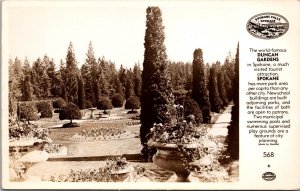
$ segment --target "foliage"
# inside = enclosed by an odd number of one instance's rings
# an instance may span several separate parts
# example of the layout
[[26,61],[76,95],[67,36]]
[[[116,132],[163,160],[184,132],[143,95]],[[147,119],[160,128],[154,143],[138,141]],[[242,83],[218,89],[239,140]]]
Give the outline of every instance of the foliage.
[[45,143],[43,147],[43,151],[47,152],[48,153],[58,153],[62,150],[60,149],[64,146],[61,144],[55,144],[49,143]]
[[103,97],[98,101],[97,105],[97,109],[103,110],[112,109],[113,107],[111,101],[108,97]]
[[63,126],[61,127],[67,128],[80,127],[80,123],[75,122],[72,122],[68,123],[63,124]]
[[203,118],[203,122],[206,123],[210,123],[211,118],[210,113],[210,105],[212,104],[209,99],[209,96],[206,84],[205,71],[205,66],[203,60],[203,56],[202,49],[197,49],[194,51],[193,70],[193,76],[192,97],[198,104],[202,112]]
[[63,80],[65,81],[66,95],[66,100],[67,102],[78,103],[78,82],[77,78],[78,72],[77,63],[72,43],[71,41],[70,43],[67,51],[66,62],[65,78]]
[[19,104],[18,111],[18,115],[20,119],[24,119],[29,122],[30,121],[38,120],[38,111],[34,103],[32,102],[25,102],[27,103],[23,103]]
[[139,63],[138,63],[134,65],[133,71],[133,75],[134,89],[134,94],[138,97],[142,96],[141,95],[142,82],[141,73],[142,73]]
[[98,64],[96,59],[94,53],[92,42],[90,42],[86,56],[87,56],[85,63],[85,64],[82,65],[81,69],[81,73],[84,83],[86,98],[87,99],[91,102],[93,106],[95,106],[97,101],[100,97],[101,92],[99,87],[98,74]]
[[21,159],[21,154],[17,149],[17,151],[11,154],[10,152],[9,161],[9,176],[10,181],[24,181],[26,178],[26,171],[27,169],[25,164],[19,161],[20,157]]
[[140,120],[130,120],[132,121],[127,121],[126,124],[127,126],[131,126],[140,124]]
[[26,139],[35,138],[43,140],[48,141],[50,140],[49,133],[50,135],[50,130],[47,128],[42,128],[39,126],[35,124],[33,124],[19,123],[19,127],[18,125],[12,126],[9,129],[9,139],[12,140]]
[[126,160],[126,158],[116,157],[117,158],[107,159],[106,162],[105,166],[98,169],[93,169],[81,170],[77,171],[71,170],[68,175],[64,175],[62,174],[58,176],[52,176],[50,177],[50,181],[55,182],[114,182],[123,181],[124,179],[125,178],[115,173],[117,172],[124,169],[130,168],[132,166]]
[[13,101],[17,101],[20,96],[21,96],[21,92],[19,87],[21,78],[23,74],[21,63],[21,61],[20,59],[16,57],[14,60],[10,59],[9,62],[9,88],[10,96],[12,100]]
[[217,65],[217,77],[218,91],[221,99],[222,99],[223,105],[225,108],[228,104],[228,100],[227,93],[225,87],[225,83],[224,78],[225,72],[222,67],[220,62],[217,62],[216,67]]
[[95,128],[92,128],[87,130],[83,130],[78,133],[79,134],[74,135],[73,139],[74,138],[77,139],[92,140],[90,139],[95,140],[110,139],[111,137],[118,138],[119,138],[126,133],[126,131],[121,129],[115,128],[104,128],[99,127]]
[[[183,117],[186,118],[191,115],[193,115],[195,118],[196,123],[198,124],[202,123],[203,119],[202,118],[202,113],[197,103],[192,98],[188,97],[185,97],[177,99],[175,103],[178,104],[180,104],[179,108],[177,109],[182,110],[183,110]],[[181,110],[180,112],[179,114],[181,115]]]
[[59,97],[59,98],[56,99],[53,103],[53,108],[57,109],[61,109],[67,105],[64,99]]
[[169,73],[168,75],[168,64],[166,50],[164,43],[165,36],[164,31],[164,27],[162,21],[162,14],[159,7],[148,7],[146,11],[147,12],[146,19],[146,24],[145,41],[144,45],[145,49],[142,76],[141,106],[141,113],[140,117],[141,121],[140,134],[140,139],[143,146],[142,152],[146,157],[153,152],[149,149],[147,143],[149,139],[148,134],[154,123],[168,124],[174,119],[175,113],[175,108],[173,108],[174,102],[174,97],[172,93],[172,86]]
[[93,106],[92,104],[89,100],[85,100],[85,105],[87,109],[90,108],[94,107]]
[[235,73],[233,91],[233,95],[235,95],[233,98],[234,105],[231,112],[232,116],[230,126],[228,126],[228,150],[230,155],[232,159],[237,160],[239,159],[239,45],[238,43],[237,50],[235,60]]
[[148,144],[153,145],[152,141],[157,142],[171,144],[173,144],[177,147],[175,147],[180,154],[180,161],[184,162],[185,168],[189,171],[193,171],[197,174],[200,175],[204,173],[210,173],[210,171],[225,171],[225,169],[220,165],[219,160],[223,159],[223,157],[227,157],[223,154],[224,152],[224,146],[218,140],[207,134],[209,128],[199,128],[194,124],[188,123],[184,121],[181,121],[177,123],[172,125],[154,124],[149,135],[151,138]]
[[36,106],[39,113],[41,113],[41,116],[39,117],[44,118],[52,118],[53,114],[52,109],[53,111],[52,104],[51,106],[50,102],[44,101],[40,101],[42,102],[36,102]]
[[117,93],[112,97],[112,105],[115,107],[122,107],[124,103],[124,98],[121,94]]
[[22,67],[23,75],[21,81],[20,87],[22,96],[21,99],[23,101],[32,101],[33,95],[33,90],[31,82],[31,69],[29,61],[27,57],[26,56],[24,63]]
[[129,73],[131,72],[126,72],[128,73],[127,76],[125,86],[125,99],[127,99],[135,94],[134,89],[133,79],[132,78]]
[[78,105],[80,109],[84,109],[86,108],[85,101],[86,97],[85,99],[85,93],[84,84],[83,80],[81,76],[79,76],[77,77],[78,83]]
[[74,119],[81,119],[81,114],[80,110],[78,106],[72,103],[67,104],[65,107],[63,107],[60,113],[59,114],[59,118],[60,120],[69,119],[71,122],[69,123],[72,123],[73,118]]
[[50,95],[50,81],[48,75],[46,71],[50,61],[48,56],[46,54],[43,58],[43,59],[38,58],[33,64],[32,67],[31,77],[31,81],[33,88],[33,94],[35,95],[37,99],[45,99],[49,97]]
[[211,111],[219,113],[221,110],[223,106],[223,102],[220,97],[218,90],[218,86],[217,75],[216,66],[217,65],[213,64],[210,69],[209,89],[209,98],[211,105]]
[[129,97],[126,101],[125,105],[125,109],[130,109],[132,110],[141,108],[140,107],[140,103],[139,99],[135,96],[133,96]]

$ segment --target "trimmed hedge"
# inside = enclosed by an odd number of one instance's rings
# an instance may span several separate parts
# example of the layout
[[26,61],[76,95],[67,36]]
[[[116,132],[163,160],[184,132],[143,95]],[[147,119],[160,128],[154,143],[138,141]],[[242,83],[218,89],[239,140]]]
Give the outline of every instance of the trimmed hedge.
[[115,107],[122,107],[124,103],[124,98],[121,94],[117,93],[112,97],[112,105]]
[[53,114],[52,110],[53,110],[52,106],[49,102],[43,101],[41,102],[37,102],[36,105],[38,112],[41,113],[41,116],[39,117],[44,118],[52,118]]
[[140,107],[140,102],[138,98],[139,97],[133,96],[129,97],[126,101],[125,105],[125,109],[131,109],[133,111],[135,109],[139,109]]
[[183,106],[183,111],[184,117],[186,120],[189,115],[194,115],[196,123],[199,124],[203,122],[202,112],[201,111],[199,106],[196,101],[192,99],[192,98],[188,96],[189,97],[183,97],[176,100],[176,104],[179,104]]
[[88,100],[86,100],[85,103],[86,109],[91,108],[93,107],[92,103]]
[[57,98],[53,103],[53,108],[57,109],[61,109],[67,105],[67,104],[64,99],[60,98]]
[[38,111],[36,105],[32,102],[28,102],[30,103],[21,103],[18,108],[18,115],[20,119],[24,119],[29,122],[30,121],[34,121],[39,119],[38,115]]
[[71,124],[72,122],[72,120],[75,119],[81,119],[81,114],[80,110],[78,106],[72,103],[67,104],[65,107],[64,106],[60,112],[59,117],[60,120],[69,119]]
[[97,104],[97,109],[101,110],[105,110],[104,111],[108,109],[112,109],[113,107],[111,101],[108,97],[104,97],[100,99]]

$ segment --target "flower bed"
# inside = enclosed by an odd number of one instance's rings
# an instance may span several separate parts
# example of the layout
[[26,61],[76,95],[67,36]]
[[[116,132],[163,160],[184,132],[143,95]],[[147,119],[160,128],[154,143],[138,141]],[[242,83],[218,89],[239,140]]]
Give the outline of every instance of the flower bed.
[[128,126],[132,126],[141,124],[140,121],[141,120],[130,120],[132,121],[127,121],[126,124]]
[[33,124],[20,123],[19,125],[15,125],[9,128],[9,140],[12,141],[18,140],[33,139],[31,138],[40,139],[46,141],[50,141],[50,137],[49,136],[50,132],[49,129],[45,128],[42,128],[37,125]]
[[106,162],[105,166],[97,169],[89,169],[76,171],[72,170],[67,174],[63,174],[51,176],[47,181],[56,182],[117,182],[129,180],[133,180],[140,176],[145,171],[140,167],[133,168],[131,164],[130,163],[126,161],[126,158],[116,157],[118,158],[114,158],[106,160]]
[[97,127],[99,128],[94,128],[86,130],[84,130],[73,136],[72,139],[79,140],[101,140],[116,139],[125,138],[129,138],[134,136],[134,134],[124,130],[116,128],[107,128]]

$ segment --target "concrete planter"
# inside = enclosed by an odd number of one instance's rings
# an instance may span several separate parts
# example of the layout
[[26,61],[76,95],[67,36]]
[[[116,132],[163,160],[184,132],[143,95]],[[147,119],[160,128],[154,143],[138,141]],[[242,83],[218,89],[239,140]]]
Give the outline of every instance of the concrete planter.
[[[186,159],[188,160],[183,160],[183,156],[177,144],[171,144],[165,143],[155,142],[153,146],[157,149],[157,153],[153,156],[153,162],[158,166],[167,170],[169,170],[175,172],[177,176],[177,182],[190,182],[189,175],[190,175],[190,171],[188,170],[189,164],[193,161],[192,157],[188,158]],[[197,144],[190,144],[186,145],[188,149],[192,150],[197,148]]]

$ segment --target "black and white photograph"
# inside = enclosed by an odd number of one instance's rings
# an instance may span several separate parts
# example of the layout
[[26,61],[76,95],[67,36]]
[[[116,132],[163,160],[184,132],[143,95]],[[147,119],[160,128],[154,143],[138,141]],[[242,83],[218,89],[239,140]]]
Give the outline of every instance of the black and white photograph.
[[[240,106],[240,94],[240,52],[241,46],[246,46],[240,38],[240,29],[248,38],[267,42],[248,33],[247,22],[241,24],[239,4],[234,1],[66,1],[13,1],[3,1],[2,7],[4,11],[2,15],[4,28],[2,54],[2,71],[7,73],[2,81],[8,89],[1,100],[7,100],[2,107],[2,120],[6,120],[7,127],[2,126],[4,145],[2,141],[2,163],[3,177],[12,185],[25,184],[27,188],[43,188],[43,184],[48,185],[54,184],[56,188],[65,188],[68,183],[81,183],[82,189],[94,182],[98,189],[103,185],[130,185],[129,188],[143,188],[142,183],[157,185],[153,188],[163,188],[161,183],[179,184],[185,182],[185,186],[209,183],[240,184],[240,129],[244,129],[248,132],[246,125],[240,126],[240,112],[246,108]],[[267,171],[263,176],[276,178],[270,161]],[[267,149],[265,155],[271,158],[275,153]],[[248,17],[250,23],[256,22],[254,17]],[[286,30],[286,34],[280,34],[282,39],[291,32]],[[252,65],[244,62],[243,67]],[[288,15],[283,22],[288,23]]]

